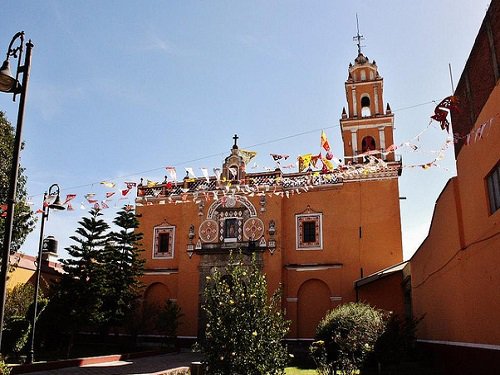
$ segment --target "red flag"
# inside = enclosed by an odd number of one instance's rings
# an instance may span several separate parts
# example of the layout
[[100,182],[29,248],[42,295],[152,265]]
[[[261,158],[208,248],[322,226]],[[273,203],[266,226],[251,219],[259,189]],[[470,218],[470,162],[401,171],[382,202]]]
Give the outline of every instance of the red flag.
[[322,130],[321,136],[321,140],[320,144],[322,148],[323,147],[326,152],[330,151],[330,146],[325,132],[323,131]]
[[322,155],[321,153],[317,155],[311,157],[311,165],[313,165],[315,169],[316,168],[317,162],[318,160],[322,159]]
[[453,109],[458,111],[458,98],[455,96],[448,96],[441,101],[436,107],[434,111],[434,115],[431,116],[431,119],[435,120],[440,123],[441,129],[446,130],[449,134],[449,122],[447,118],[448,113]]
[[125,184],[129,190],[136,186],[136,183],[134,182],[125,182]]
[[77,196],[76,194],[67,194],[66,198],[63,204],[63,205],[67,204]]

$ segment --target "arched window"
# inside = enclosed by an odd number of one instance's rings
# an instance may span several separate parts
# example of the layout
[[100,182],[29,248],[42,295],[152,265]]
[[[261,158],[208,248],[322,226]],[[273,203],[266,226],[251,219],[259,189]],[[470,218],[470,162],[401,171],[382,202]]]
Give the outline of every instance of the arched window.
[[369,152],[367,151],[372,151],[376,149],[376,145],[375,140],[374,138],[370,136],[367,136],[362,139],[362,153]]
[[366,72],[363,70],[361,70],[361,81],[365,81],[366,79]]
[[363,117],[367,117],[371,116],[370,103],[370,98],[367,96],[363,96],[361,99],[361,116]]

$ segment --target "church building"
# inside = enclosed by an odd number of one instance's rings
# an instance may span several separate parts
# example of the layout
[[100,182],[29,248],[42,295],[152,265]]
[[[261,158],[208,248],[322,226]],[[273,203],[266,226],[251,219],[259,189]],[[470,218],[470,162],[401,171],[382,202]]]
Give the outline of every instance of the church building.
[[142,281],[145,285],[143,300],[145,305],[163,304],[168,299],[175,301],[184,313],[178,333],[180,337],[196,337],[203,329],[200,323],[200,310],[204,280],[214,267],[224,266],[231,251],[249,255],[255,253],[268,282],[270,293],[282,285],[283,307],[291,324],[288,338],[293,339],[313,338],[318,323],[327,311],[343,303],[354,301],[358,298],[354,282],[363,277],[402,262],[402,248],[398,180],[402,166],[391,146],[393,142],[394,118],[389,105],[385,105],[383,95],[383,79],[379,74],[377,64],[364,55],[358,47],[358,56],[349,67],[345,88],[347,103],[341,114],[340,125],[344,149],[343,162],[334,168],[316,168],[311,159],[295,173],[285,173],[278,168],[271,172],[247,173],[247,157],[239,147],[236,135],[229,154],[216,174],[199,178],[187,175],[182,181],[170,180],[151,186],[139,184],[136,203],[143,239],[145,271]]

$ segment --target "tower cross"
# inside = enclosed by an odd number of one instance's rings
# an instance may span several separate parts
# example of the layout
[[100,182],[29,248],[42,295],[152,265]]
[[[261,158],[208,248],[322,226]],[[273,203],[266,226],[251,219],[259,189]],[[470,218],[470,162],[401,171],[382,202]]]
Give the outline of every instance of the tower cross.
[[361,54],[361,41],[365,39],[364,38],[362,34],[361,36],[359,30],[359,25],[358,16],[356,12],[357,35],[353,37],[353,41],[357,41],[358,53],[359,54]]
[[233,138],[234,140],[234,144],[233,148],[237,148],[237,141],[239,138],[236,133]]

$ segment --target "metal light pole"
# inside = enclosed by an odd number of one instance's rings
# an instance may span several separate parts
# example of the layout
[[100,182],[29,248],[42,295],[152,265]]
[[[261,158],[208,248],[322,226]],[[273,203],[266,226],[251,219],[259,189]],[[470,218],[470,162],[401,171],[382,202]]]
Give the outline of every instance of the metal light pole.
[[[0,354],[2,351],[2,335],[4,323],[5,302],[7,281],[13,225],[19,166],[19,156],[22,144],[21,140],[24,115],[25,102],[28,86],[31,58],[31,52],[33,45],[30,40],[26,45],[26,54],[23,66],[21,64],[24,42],[24,32],[18,32],[13,38],[10,43],[7,52],[7,56],[0,69],[0,91],[8,93],[13,93],[13,99],[15,102],[16,94],[20,95],[12,162],[7,200],[7,215],[5,219],[3,247],[0,280]],[[15,79],[11,74],[9,60],[11,56],[18,59],[17,71]],[[19,40],[19,46],[13,47],[16,40]],[[22,84],[18,79],[20,74],[22,74]]]
[[[40,281],[43,246],[44,226],[45,220],[48,220],[50,209],[64,210],[65,208],[60,202],[60,190],[58,184],[53,184],[44,195],[42,212],[41,225],[38,254],[35,282],[34,299],[33,303],[34,305],[34,309],[31,327],[30,344],[30,350],[27,359],[27,363],[33,363],[34,359],[34,351],[35,331],[37,316],[38,304],[38,300]],[[52,198],[55,197],[55,200],[51,203],[47,200]]]

